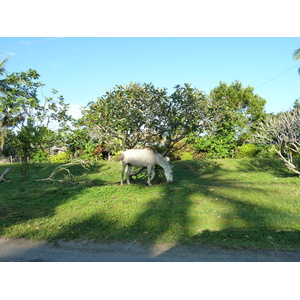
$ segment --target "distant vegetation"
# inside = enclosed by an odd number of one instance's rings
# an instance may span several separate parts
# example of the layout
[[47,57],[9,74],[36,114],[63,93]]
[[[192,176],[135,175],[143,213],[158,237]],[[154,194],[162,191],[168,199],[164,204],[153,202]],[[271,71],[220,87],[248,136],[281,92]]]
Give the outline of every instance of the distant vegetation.
[[[23,178],[28,178],[30,163],[57,162],[65,162],[79,157],[84,160],[93,161],[116,154],[125,149],[147,147],[152,147],[173,159],[222,158],[279,157],[291,171],[299,175],[300,171],[298,166],[293,163],[293,156],[299,155],[300,110],[299,99],[295,100],[293,111],[269,116],[265,111],[266,100],[255,94],[252,86],[245,87],[238,81],[229,84],[222,82],[207,95],[200,90],[188,84],[176,85],[172,94],[164,88],[158,88],[151,84],[130,83],[126,85],[117,85],[93,102],[89,103],[83,111],[83,117],[75,121],[68,113],[68,106],[63,97],[53,90],[53,96],[40,100],[37,92],[44,84],[38,81],[40,76],[36,71],[31,69],[25,72],[6,74],[5,69],[8,58],[0,62],[0,149],[2,156],[12,161],[16,158],[21,162]],[[51,130],[48,125],[54,122],[58,125],[58,130]],[[96,151],[99,144],[106,153]],[[64,152],[55,157],[59,150]],[[282,140],[283,136],[287,136],[287,140]]]

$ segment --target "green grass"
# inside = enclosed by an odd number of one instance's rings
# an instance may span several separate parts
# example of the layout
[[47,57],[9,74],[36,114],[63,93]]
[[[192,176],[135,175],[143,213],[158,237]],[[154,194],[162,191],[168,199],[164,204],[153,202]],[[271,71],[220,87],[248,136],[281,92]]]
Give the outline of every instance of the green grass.
[[[18,165],[13,165],[8,177],[12,182],[0,183],[0,237],[25,238],[37,240],[49,240],[64,239],[69,240],[120,241],[125,242],[160,243],[169,242],[181,244],[197,244],[219,246],[226,248],[239,248],[300,250],[300,179],[287,172],[280,162],[274,159],[225,159],[223,160],[205,160],[183,161],[172,163],[174,170],[174,183],[169,185],[165,183],[163,173],[159,172],[151,187],[145,186],[146,178],[144,174],[133,180],[131,185],[119,186],[121,164],[113,162],[99,162],[88,171],[78,166],[72,166],[71,170],[79,184],[72,185],[55,182],[38,182],[34,180],[48,177],[57,165],[46,164],[32,166],[30,181],[23,182]],[[4,171],[7,165],[0,165],[0,174]]]

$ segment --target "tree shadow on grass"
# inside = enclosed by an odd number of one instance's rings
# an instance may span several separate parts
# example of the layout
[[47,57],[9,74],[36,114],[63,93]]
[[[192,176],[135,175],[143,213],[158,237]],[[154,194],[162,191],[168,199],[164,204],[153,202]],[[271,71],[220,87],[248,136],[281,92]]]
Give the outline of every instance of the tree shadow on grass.
[[[242,159],[238,160],[239,162],[239,169],[243,171],[258,172],[263,172],[271,174],[278,177],[295,177],[295,173],[289,171],[281,160],[273,158],[254,158],[252,159]],[[299,161],[299,160],[295,159],[295,161],[298,165]]]
[[[101,163],[94,166],[88,171],[78,165],[74,165],[70,167],[71,173],[82,181],[77,184],[70,184],[58,182],[44,181],[35,181],[38,179],[47,178],[51,173],[59,164],[49,164],[35,165],[31,166],[31,170],[32,174],[30,180],[24,181],[19,170],[20,166],[16,164],[14,165],[9,165],[12,169],[10,176],[11,182],[0,184],[0,235],[4,234],[7,228],[16,225],[20,226],[24,223],[38,219],[51,217],[55,215],[57,207],[71,200],[76,194],[80,194],[84,190],[92,185],[102,186],[106,183],[98,178],[96,178],[86,183],[85,180],[88,175],[95,174],[105,170],[106,165]],[[63,174],[55,178],[57,179],[65,179]]]
[[[174,174],[175,181],[173,185],[168,185],[164,183],[157,183],[163,189],[159,196],[145,203],[134,203],[134,205],[144,205],[144,209],[135,216],[133,223],[125,225],[115,216],[100,212],[82,222],[73,225],[58,234],[56,238],[63,238],[70,237],[78,239],[82,239],[86,236],[97,241],[117,241],[130,242],[137,241],[151,245],[155,245],[159,243],[165,243],[211,245],[230,248],[285,248],[296,249],[299,245],[299,231],[276,230],[271,223],[282,218],[288,219],[292,217],[292,213],[286,212],[248,201],[251,197],[251,192],[264,194],[262,189],[248,185],[245,181],[238,182],[224,179],[218,172],[222,170],[221,164],[214,161],[192,161],[175,163]],[[211,211],[215,210],[216,217],[220,215],[219,225],[214,228],[207,229],[207,221],[205,215],[201,214],[201,206],[204,210],[211,205]],[[235,196],[224,196],[221,189],[232,189],[249,193],[248,200]],[[199,215],[191,214],[197,205],[200,209]],[[221,210],[224,205],[230,208],[230,212]],[[196,219],[198,228],[193,228]],[[145,187],[146,190],[153,187]],[[198,199],[195,195],[199,195]]]
[[[174,184],[170,185],[166,184],[163,174],[158,171],[158,175],[153,181],[154,187],[148,187],[145,183],[147,174],[140,176],[132,181],[132,186],[125,185],[122,187],[116,184],[116,189],[125,193],[129,190],[133,189],[142,194],[145,190],[149,191],[153,190],[154,195],[157,194],[152,200],[144,202],[144,200],[138,201],[128,200],[127,206],[135,206],[139,207],[138,214],[133,216],[134,220],[131,224],[122,224],[121,215],[113,215],[114,207],[119,204],[114,200],[107,211],[99,208],[99,213],[94,214],[85,220],[67,226],[54,237],[60,239],[82,239],[87,238],[99,241],[112,241],[116,240],[120,241],[129,242],[137,241],[152,244],[173,240],[179,241],[184,240],[189,236],[189,218],[188,214],[191,204],[189,198],[196,191],[192,188],[182,185],[182,181],[189,181],[190,173],[183,172],[180,178],[176,179]],[[219,168],[217,164],[213,162],[207,162],[202,166],[207,173],[213,173],[213,168]],[[198,183],[197,176],[192,175],[194,188]],[[188,169],[193,168],[192,164],[187,166]],[[155,187],[159,187],[160,191],[156,191]],[[179,164],[178,168],[183,168]],[[131,193],[128,197],[133,197]],[[176,174],[176,165],[174,171]]]
[[[99,201],[99,210],[77,220],[71,220],[50,237],[51,240],[60,239],[105,241],[138,242],[154,246],[160,243],[173,243],[173,249],[177,245],[208,245],[231,248],[273,248],[298,249],[300,240],[299,231],[295,230],[279,230],[272,225],[276,220],[294,218],[291,212],[278,210],[256,202],[251,201],[251,193],[263,195],[264,191],[262,188],[254,187],[243,179],[233,181],[225,176],[221,164],[217,161],[200,161],[193,161],[177,162],[174,166],[174,183],[169,185],[161,181],[160,177],[153,183],[157,186],[151,187],[146,187],[144,178],[133,180],[131,186],[120,187],[116,182],[110,184],[115,186],[116,190],[126,193],[130,191],[133,199],[133,192],[144,193],[153,190],[154,197],[147,201],[130,199],[129,195],[122,213],[114,213],[117,209],[118,201],[112,197],[111,202],[102,203],[99,198],[105,189],[107,183],[103,182],[103,191],[99,185],[98,199],[92,201]],[[68,201],[76,193],[80,194],[86,187],[60,190],[54,185],[57,194],[51,201],[45,200],[49,202],[48,210],[39,203],[40,215],[36,207],[24,217],[30,218],[53,215],[57,206]],[[127,214],[127,207],[138,206],[139,210],[131,215],[131,222],[122,222],[122,214]],[[220,220],[217,225],[208,224],[207,215],[220,216]],[[51,190],[40,192],[41,196],[51,195]],[[223,193],[224,189],[236,192],[232,194]],[[245,165],[243,169],[240,165],[240,170],[248,171],[249,166]],[[248,195],[245,200],[239,193],[244,194]],[[222,211],[224,206],[230,210]],[[95,172],[101,171],[102,165]],[[225,172],[237,172],[236,170],[230,171]],[[13,212],[12,206],[9,213]],[[33,201],[30,206],[34,207]]]

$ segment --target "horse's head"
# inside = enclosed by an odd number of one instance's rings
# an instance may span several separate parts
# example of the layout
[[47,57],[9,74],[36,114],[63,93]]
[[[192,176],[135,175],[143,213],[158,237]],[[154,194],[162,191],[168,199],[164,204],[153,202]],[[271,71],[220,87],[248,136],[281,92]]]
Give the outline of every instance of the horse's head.
[[167,183],[172,183],[173,181],[173,172],[171,167],[167,168],[165,170],[165,176],[167,180]]

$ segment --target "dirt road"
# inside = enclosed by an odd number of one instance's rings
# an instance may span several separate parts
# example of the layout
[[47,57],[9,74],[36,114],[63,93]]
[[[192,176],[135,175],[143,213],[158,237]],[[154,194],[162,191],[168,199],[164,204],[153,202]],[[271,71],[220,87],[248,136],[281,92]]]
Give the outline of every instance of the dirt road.
[[89,241],[77,242],[79,243],[62,241],[52,242],[38,242],[22,239],[6,239],[0,238],[0,262],[300,262],[300,251],[294,252],[285,252],[274,250],[231,250],[212,247],[181,246],[172,244],[165,244],[150,246],[146,246],[135,243],[123,244],[118,242],[107,244],[94,243]]

